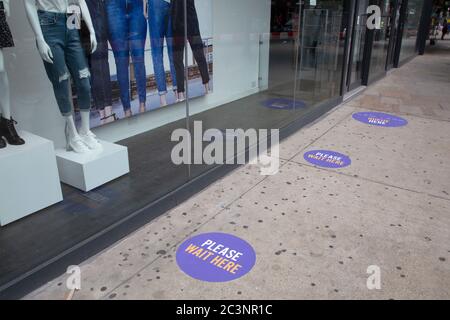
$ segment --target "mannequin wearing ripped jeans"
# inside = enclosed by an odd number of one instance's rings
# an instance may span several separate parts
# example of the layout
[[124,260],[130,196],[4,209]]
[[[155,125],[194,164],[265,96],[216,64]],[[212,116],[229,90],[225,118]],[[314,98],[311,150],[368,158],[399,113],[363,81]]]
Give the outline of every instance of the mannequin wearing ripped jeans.
[[[37,47],[44,64],[48,77],[53,86],[55,97],[59,108],[66,121],[66,131],[67,151],[72,150],[77,153],[85,153],[91,150],[98,150],[102,148],[95,136],[90,129],[90,116],[91,98],[90,73],[87,63],[85,53],[81,44],[79,29],[71,24],[73,13],[69,13],[68,0],[24,0],[28,19],[36,37]],[[97,45],[95,33],[89,11],[85,0],[71,0],[71,4],[78,7],[89,30],[91,51],[95,53]],[[74,122],[70,78],[72,78],[77,89],[78,103],[81,112],[81,126],[79,133]]]

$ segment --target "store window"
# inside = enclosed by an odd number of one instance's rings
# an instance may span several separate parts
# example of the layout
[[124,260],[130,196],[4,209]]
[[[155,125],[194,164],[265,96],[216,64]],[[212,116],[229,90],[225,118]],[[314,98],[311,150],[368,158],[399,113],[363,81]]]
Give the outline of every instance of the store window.
[[15,190],[3,180],[0,205],[0,287],[54,258],[145,210],[152,219],[151,205],[217,165],[216,164],[174,163],[172,153],[178,142],[172,138],[177,129],[190,130],[191,140],[195,138],[195,124],[201,122],[201,130],[216,129],[224,133],[222,139],[235,139],[226,136],[225,129],[282,129],[297,119],[313,119],[341,101],[340,96],[345,36],[343,20],[346,16],[344,1],[196,0],[35,0],[13,1],[1,0],[0,23],[9,29],[4,42],[2,32],[0,53],[2,78],[8,81],[9,86],[2,86],[2,125],[12,130],[10,139],[0,146],[0,160],[19,166],[10,174],[23,174],[23,186]]
[[[281,129],[297,119],[325,111],[321,106],[328,103],[328,106],[337,105],[340,95],[345,36],[343,32],[344,1],[306,1],[302,3],[295,1],[230,0],[226,2],[215,2],[217,12],[226,13],[227,21],[231,19],[234,23],[220,23],[215,30],[215,86],[215,95],[228,102],[216,107],[214,103],[205,103],[201,100],[189,99],[189,119],[191,135],[195,135],[194,128],[196,122],[201,121],[203,130],[218,129],[224,133],[227,128],[256,129]],[[190,167],[191,177],[195,177],[211,169],[214,165],[201,165],[195,164]],[[227,135],[226,139],[235,139]],[[235,149],[237,153],[244,151]]]

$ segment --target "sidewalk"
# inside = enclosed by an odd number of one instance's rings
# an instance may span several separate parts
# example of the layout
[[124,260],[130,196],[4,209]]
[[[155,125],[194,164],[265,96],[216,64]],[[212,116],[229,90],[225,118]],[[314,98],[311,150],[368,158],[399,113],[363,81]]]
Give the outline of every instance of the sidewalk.
[[[450,299],[450,161],[450,42],[440,41],[439,47],[396,70],[355,99],[335,109],[314,123],[298,132],[280,145],[282,167],[278,175],[267,177],[260,176],[257,167],[247,165],[224,178],[189,200],[135,232],[119,243],[82,264],[82,290],[75,293],[74,299]],[[240,279],[226,283],[208,283],[191,279],[179,269],[175,260],[176,249],[185,240],[193,235],[207,232],[223,232],[233,234],[249,242],[256,251],[257,261],[252,271]],[[313,167],[303,159],[304,152],[318,149],[335,150],[350,156],[353,165],[339,170]],[[398,115],[408,120],[408,125],[400,128],[385,128],[370,126],[353,120],[352,114],[363,110],[381,111]],[[65,285],[67,274],[62,276],[29,295],[25,299],[63,299],[67,291]],[[367,290],[367,268],[372,265],[381,266],[382,290]]]

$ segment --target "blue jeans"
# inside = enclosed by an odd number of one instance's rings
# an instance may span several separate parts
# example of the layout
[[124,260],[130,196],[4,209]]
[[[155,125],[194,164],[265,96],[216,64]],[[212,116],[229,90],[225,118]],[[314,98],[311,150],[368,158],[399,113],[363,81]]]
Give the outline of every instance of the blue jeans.
[[152,56],[153,65],[157,87],[160,95],[167,94],[166,75],[164,67],[164,60],[163,56],[164,46],[164,39],[166,39],[168,55],[170,64],[171,75],[173,86],[173,90],[177,90],[177,87],[175,69],[173,59],[173,39],[172,24],[170,10],[170,4],[163,0],[149,0],[148,5],[148,11],[149,17],[148,19]]
[[44,39],[51,49],[53,56],[53,63],[43,62],[48,76],[53,86],[55,96],[59,108],[62,115],[67,116],[73,114],[70,80],[71,75],[76,87],[77,95],[77,100],[80,110],[86,111],[90,110],[91,104],[91,97],[90,74],[86,59],[85,53],[82,47],[78,30],[67,28],[67,18],[65,13],[58,13],[42,11],[38,11],[39,22],[43,33]]
[[137,89],[140,103],[146,103],[146,74],[144,58],[146,36],[147,34],[147,24],[143,12],[143,0],[106,0],[106,8],[108,21],[109,39],[114,54],[117,70],[117,74],[120,90],[121,101],[125,112],[131,108],[129,69],[130,55],[134,66],[134,71],[137,84]]

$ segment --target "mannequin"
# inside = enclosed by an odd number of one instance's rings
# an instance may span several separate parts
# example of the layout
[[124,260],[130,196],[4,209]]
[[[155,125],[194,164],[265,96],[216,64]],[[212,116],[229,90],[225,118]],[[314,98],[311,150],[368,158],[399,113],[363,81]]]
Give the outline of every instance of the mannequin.
[[9,0],[0,0],[0,112],[1,116],[0,121],[0,149],[6,147],[6,143],[3,139],[3,135],[9,144],[14,145],[22,145],[26,142],[19,137],[14,126],[16,122],[11,118],[10,105],[9,83],[4,57],[3,48],[14,47],[14,42],[9,27],[6,21],[6,17],[9,17],[10,11]]
[[[28,19],[36,38],[38,51],[43,61],[48,76],[53,85],[55,96],[61,113],[66,119],[66,131],[67,151],[72,150],[77,153],[85,153],[91,150],[101,150],[101,145],[90,130],[90,116],[91,98],[90,73],[82,46],[78,29],[70,24],[68,20],[69,15],[69,4],[78,5],[81,11],[82,17],[89,31],[90,39],[91,53],[96,52],[97,42],[89,10],[84,0],[24,0]],[[70,75],[77,89],[78,103],[81,115],[81,126],[78,133],[73,116],[73,105],[71,96]]]

